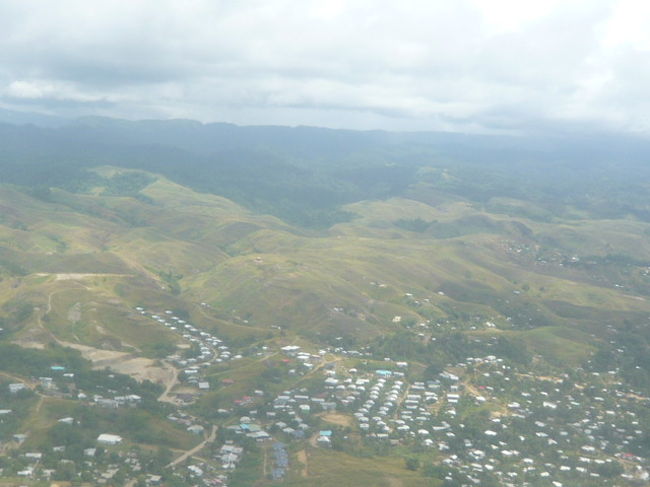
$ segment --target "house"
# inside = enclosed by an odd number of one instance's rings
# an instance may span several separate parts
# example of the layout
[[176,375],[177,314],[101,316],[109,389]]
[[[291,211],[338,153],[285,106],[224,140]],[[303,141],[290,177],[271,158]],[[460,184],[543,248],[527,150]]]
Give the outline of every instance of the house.
[[148,474],[146,480],[149,485],[160,485],[162,479],[163,478],[159,475]]
[[122,437],[118,435],[103,433],[98,436],[97,441],[99,443],[107,445],[116,445],[122,442]]
[[245,435],[248,436],[246,437],[252,438],[259,442],[261,442],[267,440],[271,438],[269,434],[266,432],[262,430],[258,431],[253,431]]
[[460,395],[458,394],[447,393],[447,400],[449,403],[454,404],[458,403],[459,399],[460,399]]
[[318,445],[323,446],[327,446],[327,447],[331,446],[331,442],[332,432],[331,430],[320,430],[316,441]]
[[23,470],[17,472],[17,475],[23,477],[29,477],[33,475],[34,471],[32,467],[30,467]]
[[281,350],[285,353],[291,355],[295,354],[301,347],[296,345],[290,345],[282,347],[281,346]]
[[330,437],[324,436],[319,436],[316,441],[319,446],[328,447],[332,446],[331,445],[331,441]]
[[202,425],[195,424],[190,426],[187,429],[188,432],[195,434],[200,435],[204,433],[205,429]]
[[223,445],[219,451],[219,457],[222,463],[222,467],[225,469],[234,469],[236,465],[240,460],[243,453],[243,448],[234,445],[229,443]]
[[49,390],[53,389],[56,387],[52,377],[39,377],[40,385],[44,388],[42,389]]
[[119,402],[113,399],[98,398],[96,401],[97,405],[101,407],[111,409],[115,409],[119,407]]
[[8,386],[11,394],[15,394],[22,390],[24,390],[28,387],[23,383],[12,383]]

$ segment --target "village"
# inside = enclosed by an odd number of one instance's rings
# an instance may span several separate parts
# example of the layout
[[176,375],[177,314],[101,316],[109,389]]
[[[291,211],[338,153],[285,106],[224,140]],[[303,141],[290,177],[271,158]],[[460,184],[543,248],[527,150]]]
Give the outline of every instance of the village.
[[[541,378],[518,373],[494,356],[470,358],[452,368],[458,375],[445,371],[437,379],[410,382],[403,376],[408,364],[396,363],[396,370],[377,369],[372,372],[350,369],[326,368],[321,388],[289,390],[274,398],[265,420],[260,422],[270,430],[284,433],[283,439],[298,441],[311,437],[315,445],[326,448],[352,440],[356,429],[369,449],[383,442],[393,447],[409,446],[426,458],[430,450],[446,469],[445,480],[456,480],[461,484],[479,484],[488,473],[505,485],[520,485],[547,480],[550,486],[571,485],[577,479],[611,479],[646,482],[649,478],[647,455],[641,456],[643,433],[639,426],[637,412],[649,406],[650,400],[620,386],[613,372],[604,378],[584,373],[572,378]],[[321,428],[334,410],[353,419],[348,427]],[[306,356],[294,347],[284,352],[298,359]],[[471,416],[471,424],[458,420],[472,410],[480,412]],[[473,368],[471,381],[463,380],[469,367]],[[489,413],[489,405],[498,406]]]
[[[291,452],[294,445],[381,456],[393,451],[405,452],[410,466],[452,485],[480,485],[491,480],[507,486],[533,485],[570,486],[582,481],[592,485],[640,485],[650,480],[650,460],[644,444],[648,437],[640,423],[640,413],[650,406],[649,398],[625,385],[615,370],[601,373],[580,369],[558,376],[536,375],[494,355],[471,357],[449,366],[432,378],[413,372],[411,363],[342,347],[287,344],[274,349],[266,345],[255,355],[262,360],[278,356],[287,369],[285,380],[295,386],[271,395],[257,388],[215,411],[219,419],[208,420],[193,414],[191,408],[202,395],[214,390],[215,381],[205,376],[212,366],[235,367],[247,354],[231,349],[223,340],[169,311],[153,312],[137,307],[137,313],[177,333],[189,345],[165,358],[179,370],[178,384],[155,399],[172,408],[165,419],[196,437],[196,446],[184,452],[166,452],[165,456],[140,449],[111,429],[97,433],[94,446],[84,448],[80,458],[68,458],[66,445],[52,445],[46,449],[23,450],[29,434],[20,430],[2,443],[6,455],[2,475],[19,477],[25,482],[74,478],[97,485],[159,485],[164,478],[177,480],[182,485],[228,486],[249,452],[256,450],[264,457],[262,477],[279,482],[301,463]],[[13,397],[36,392],[43,397],[64,397],[89,407],[110,410],[142,407],[146,400],[131,387],[84,390],[75,383],[75,374],[56,364],[50,365],[51,376],[34,378],[32,383],[15,382],[7,384],[6,394]],[[82,424],[78,417],[58,417],[57,423],[71,427]],[[0,421],[14,413],[10,408],[0,409]],[[216,387],[225,387],[233,382],[225,379]]]

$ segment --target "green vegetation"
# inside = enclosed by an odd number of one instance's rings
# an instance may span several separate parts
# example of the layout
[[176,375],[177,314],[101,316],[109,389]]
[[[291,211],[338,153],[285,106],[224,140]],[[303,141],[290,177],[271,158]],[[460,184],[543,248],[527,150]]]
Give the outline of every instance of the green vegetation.
[[[155,399],[161,391],[160,387],[148,381],[138,382],[126,375],[112,373],[106,370],[92,370],[90,362],[82,357],[80,352],[53,344],[44,349],[27,349],[14,344],[6,343],[0,343],[0,371],[25,377],[40,377],[53,375],[51,366],[58,366],[71,373],[75,374],[75,380],[82,389],[91,392],[99,392],[103,390],[115,390],[130,391],[143,397],[145,402],[149,402],[152,407],[157,407]],[[63,388],[65,384],[65,378],[54,378]]]
[[[254,214],[224,198],[191,190],[150,174],[105,167],[94,170],[94,193],[78,194],[52,189],[47,203],[5,186],[0,199],[14,219],[24,222],[31,232],[1,225],[6,259],[22,269],[20,286],[8,278],[0,281],[0,294],[3,298],[3,327],[21,341],[37,331],[43,341],[48,331],[61,340],[125,351],[139,349],[151,357],[162,357],[177,344],[173,336],[159,329],[152,341],[152,326],[128,311],[137,303],[186,310],[190,316],[238,345],[288,332],[328,343],[339,337],[350,342],[362,337],[367,344],[382,335],[377,350],[407,358],[417,357],[424,367],[438,366],[471,349],[480,354],[497,345],[517,362],[525,361],[525,354],[539,354],[553,361],[579,364],[600,344],[590,335],[601,329],[603,317],[615,326],[642,318],[646,304],[632,295],[647,292],[648,280],[643,277],[650,252],[644,237],[648,225],[637,221],[581,219],[550,222],[488,212],[485,207],[434,191],[439,205],[427,205],[421,186],[416,200],[400,198],[361,202],[341,207],[356,217],[317,235],[270,217]],[[479,331],[490,320],[509,334],[493,344],[466,339],[468,332]],[[410,338],[389,333],[410,330]],[[146,199],[123,197],[136,191]],[[465,337],[456,347],[454,331]],[[75,273],[84,274],[84,278],[59,278]],[[209,303],[210,308],[196,309],[197,302]],[[399,326],[392,323],[393,316],[401,316]],[[602,266],[612,271],[605,274],[598,271]],[[613,236],[602,243],[600,235]]]
[[[84,462],[84,449],[95,447],[97,435],[107,431],[124,436],[125,444],[97,451],[96,465],[118,463],[131,448],[172,486],[193,483],[185,462],[172,474],[164,465],[205,438],[186,432],[189,423],[220,426],[219,440],[196,455],[210,457],[225,440],[242,439],[221,431],[252,411],[265,419],[270,400],[289,388],[320,395],[327,371],[355,369],[373,378],[379,369],[402,372],[406,382],[437,380],[464,393],[451,419],[433,405],[428,410],[463,433],[446,439],[449,451],[462,456],[468,449],[461,439],[471,438],[475,448],[491,448],[484,434],[526,390],[548,394],[569,393],[567,383],[580,377],[582,400],[595,400],[620,375],[624,397],[639,398],[650,391],[650,265],[648,167],[627,161],[613,174],[605,152],[587,163],[564,164],[541,153],[517,163],[517,141],[469,137],[470,150],[442,136],[365,134],[317,130],[161,125],[100,120],[76,128],[104,138],[111,149],[54,144],[61,134],[34,129],[48,138],[36,153],[0,126],[0,141],[9,141],[0,158],[0,355],[0,400],[13,412],[0,420],[0,437],[7,440],[20,431],[31,433],[16,452],[31,448],[48,450],[42,464],[56,467],[61,479],[81,479],[77,472],[60,466],[63,455]],[[471,482],[439,463],[442,453],[404,437],[394,444],[362,436],[360,426],[347,422],[357,406],[344,405],[335,421],[315,414],[304,419],[308,427],[332,429],[331,449],[315,447],[315,436],[294,441],[278,427],[273,432],[290,443],[290,466],[282,485],[446,486]],[[271,485],[268,447],[245,440],[247,452],[230,480],[230,485]],[[217,335],[237,358],[202,363],[198,373],[210,388],[188,380],[192,358],[202,353],[200,331]],[[142,399],[131,407],[97,407],[78,401],[77,391],[105,396],[136,395]],[[582,420],[575,410],[551,405],[535,411],[533,421]],[[317,358],[310,369],[278,349],[297,344]],[[503,438],[520,442],[512,430],[534,435],[534,422],[515,418]],[[649,435],[638,434],[625,448],[636,455],[647,451]],[[614,461],[597,467],[602,478],[619,477],[622,466]],[[532,456],[549,450],[544,441],[535,439],[524,447]],[[6,472],[13,475],[27,463],[14,452]],[[495,357],[488,374],[472,358]],[[184,406],[164,401],[168,384]],[[635,430],[646,431],[650,418],[640,413]],[[485,471],[480,485],[498,485],[496,477]],[[27,388],[11,395],[6,388],[19,381]],[[440,379],[449,370],[463,377]],[[121,469],[114,482],[127,480]],[[476,161],[477,146],[486,160]],[[566,452],[572,463],[577,452]]]

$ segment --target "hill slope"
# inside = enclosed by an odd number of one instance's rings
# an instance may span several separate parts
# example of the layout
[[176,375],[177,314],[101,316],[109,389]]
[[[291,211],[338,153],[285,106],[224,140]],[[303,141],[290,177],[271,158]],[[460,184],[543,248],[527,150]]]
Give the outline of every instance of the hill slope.
[[[269,336],[278,327],[324,342],[340,336],[367,342],[374,336],[419,324],[469,330],[490,321],[509,334],[525,336],[528,330],[543,326],[569,340],[597,342],[605,325],[619,326],[627,320],[637,320],[648,314],[646,267],[650,259],[647,224],[639,221],[583,218],[543,221],[522,217],[521,206],[534,213],[532,204],[515,200],[491,200],[483,205],[436,192],[437,204],[427,204],[421,187],[416,199],[397,198],[356,203],[343,207],[354,218],[320,233],[293,227],[274,217],[255,214],[222,197],[195,192],[156,175],[101,167],[102,184],[80,194],[54,189],[38,196],[4,185],[0,197],[3,213],[1,230],[3,279],[0,285],[9,331],[18,341],[47,336],[94,346],[108,344],[118,350],[143,347],[149,336],[127,325],[134,305],[170,302],[187,313],[197,313],[197,303],[209,304],[208,323],[236,336]],[[130,178],[140,182],[128,195],[117,186]],[[161,344],[170,342],[161,331]],[[23,313],[16,323],[11,314]],[[27,306],[39,309],[28,313]]]
[[[462,179],[440,167],[423,168],[399,196],[354,200],[335,209],[347,218],[319,229],[296,225],[212,193],[202,193],[155,173],[102,165],[93,168],[82,187],[0,185],[0,394],[10,419],[0,423],[8,475],[20,486],[28,452],[44,453],[43,468],[53,466],[58,480],[96,481],[100,475],[112,475],[115,486],[146,479],[142,472],[161,474],[170,485],[195,485],[197,464],[212,481],[227,479],[231,485],[414,485],[445,485],[451,475],[465,479],[480,452],[500,450],[484,436],[505,430],[499,440],[541,462],[579,461],[580,448],[595,441],[575,425],[581,414],[611,415],[618,408],[626,411],[621,434],[605,431],[595,473],[642,475],[650,387],[648,317],[650,313],[650,224],[636,215],[605,215],[563,202],[559,210],[531,199],[505,196],[478,198],[461,194]],[[529,443],[508,431],[524,431],[532,438],[531,424],[553,425],[552,433],[568,452],[551,450],[539,438]],[[246,453],[236,469],[222,464],[218,450],[240,444]],[[91,462],[86,451],[98,446],[99,433],[122,435],[124,444],[98,448]],[[386,422],[374,415],[384,382],[392,389],[384,398]],[[431,388],[415,419],[409,412],[425,385]],[[268,429],[275,441],[258,444],[251,427]],[[501,456],[490,463],[507,472],[520,468]],[[505,478],[499,470],[480,473],[485,485]],[[364,413],[380,428],[369,432]],[[574,471],[557,475],[575,482]],[[407,422],[415,429],[407,435],[401,432]],[[320,433],[332,435],[330,449]],[[337,412],[323,407],[329,398]]]

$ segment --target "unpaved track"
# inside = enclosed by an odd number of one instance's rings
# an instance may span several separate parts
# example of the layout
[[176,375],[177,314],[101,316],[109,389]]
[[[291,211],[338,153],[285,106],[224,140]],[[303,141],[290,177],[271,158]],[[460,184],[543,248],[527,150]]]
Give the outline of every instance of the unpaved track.
[[166,380],[164,392],[159,396],[158,401],[170,403],[174,404],[175,402],[169,395],[171,391],[178,383],[178,370],[166,361],[162,360],[161,362],[166,365],[167,369],[171,371],[171,374],[167,380]]
[[103,273],[37,273],[36,275],[40,277],[55,276],[55,281],[70,280],[79,280],[88,278],[101,277],[132,277],[132,274]]
[[209,443],[212,443],[216,437],[216,433],[218,429],[217,425],[213,425],[212,430],[209,436],[203,441],[197,445],[193,448],[187,451],[180,456],[176,459],[169,463],[165,468],[173,467],[183,462],[190,457],[199,451]]
[[303,468],[301,471],[301,476],[304,477],[308,477],[308,459],[306,450],[302,450],[298,451],[296,455],[299,462],[303,464]]

